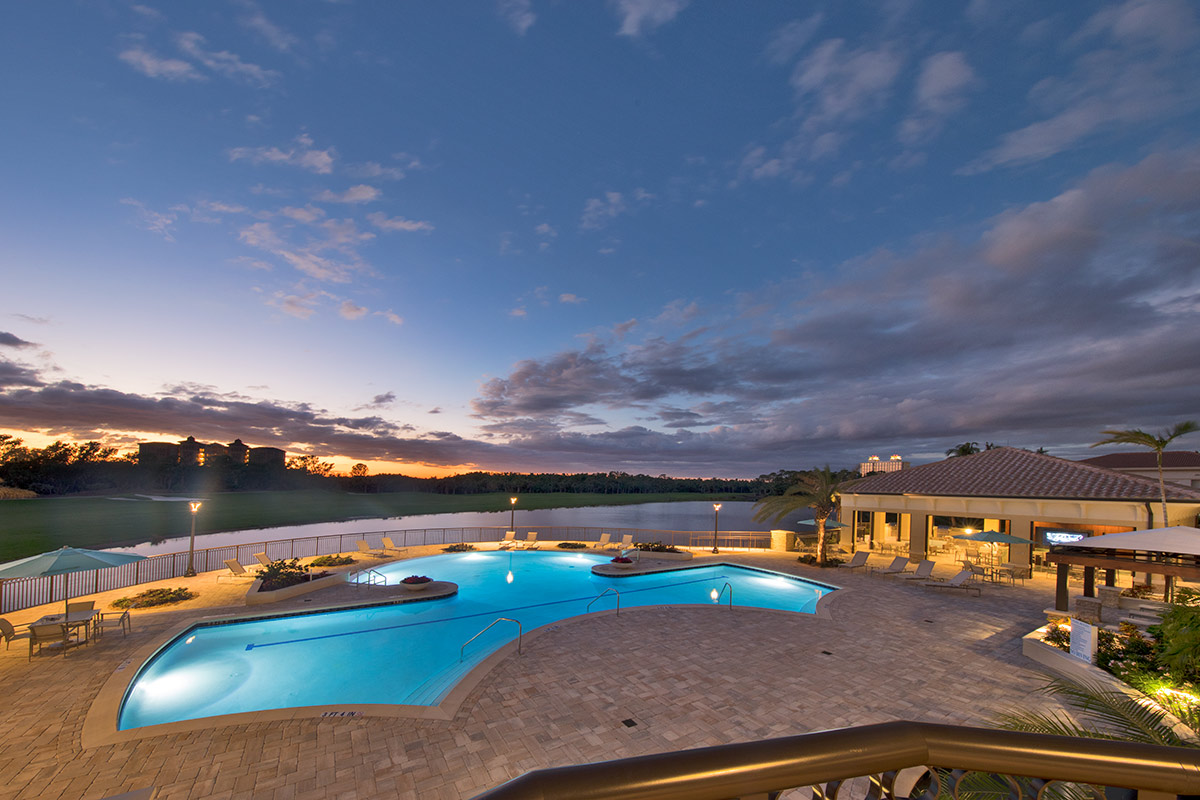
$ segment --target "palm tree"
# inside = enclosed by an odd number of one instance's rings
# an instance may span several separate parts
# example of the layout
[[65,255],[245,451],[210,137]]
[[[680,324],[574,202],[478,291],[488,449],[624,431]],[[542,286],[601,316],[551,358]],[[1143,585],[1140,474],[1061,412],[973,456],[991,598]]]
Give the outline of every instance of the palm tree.
[[1102,431],[1108,438],[1090,446],[1095,447],[1108,444],[1128,444],[1147,447],[1153,450],[1156,454],[1162,506],[1162,527],[1168,527],[1166,492],[1162,465],[1163,453],[1170,442],[1186,434],[1200,430],[1200,426],[1194,421],[1184,421],[1156,435],[1137,429],[1123,430],[1108,430]]
[[840,483],[827,464],[823,469],[810,471],[800,476],[798,482],[787,489],[783,494],[765,497],[756,502],[753,518],[756,522],[772,521],[776,523],[789,514],[808,508],[812,509],[817,528],[817,564],[822,567],[826,560],[826,537],[825,524],[827,519],[839,511],[840,501],[837,491]]
[[945,451],[946,456],[952,457],[972,455],[980,452],[979,446],[978,442],[964,442],[953,447]]

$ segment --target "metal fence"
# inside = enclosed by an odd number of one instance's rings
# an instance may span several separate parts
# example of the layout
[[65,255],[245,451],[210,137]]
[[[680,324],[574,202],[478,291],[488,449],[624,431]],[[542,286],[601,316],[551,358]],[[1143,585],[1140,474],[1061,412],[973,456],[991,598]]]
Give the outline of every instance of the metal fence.
[[[254,562],[254,553],[265,553],[272,560],[358,552],[357,542],[366,540],[371,548],[382,548],[382,538],[388,536],[397,547],[493,542],[504,538],[506,527],[473,527],[469,528],[431,528],[349,533],[312,537],[264,541],[195,550],[194,567],[197,572],[225,569],[224,560],[235,559],[244,564]],[[183,551],[152,556],[124,565],[46,577],[17,578],[0,580],[0,614],[85,595],[184,576],[189,554]],[[517,530],[518,539],[535,530],[541,540],[597,541],[607,532],[614,543],[619,543],[625,535],[632,535],[635,542],[657,542],[680,547],[711,547],[714,536],[709,533],[601,527],[528,527]],[[725,548],[748,549],[770,547],[770,532],[729,531],[718,534],[718,545]]]

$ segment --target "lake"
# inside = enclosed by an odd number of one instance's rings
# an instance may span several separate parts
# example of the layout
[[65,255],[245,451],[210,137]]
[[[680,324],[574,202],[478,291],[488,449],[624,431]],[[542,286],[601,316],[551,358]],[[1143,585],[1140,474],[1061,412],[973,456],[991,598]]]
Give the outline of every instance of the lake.
[[[631,528],[653,530],[712,532],[714,521],[712,503],[705,501],[548,509],[516,512],[515,524],[518,532],[553,527]],[[337,534],[380,532],[431,528],[467,528],[490,527],[508,529],[510,517],[509,511],[496,512],[465,512],[365,519],[257,529],[197,535],[195,548],[199,549],[265,541]],[[795,523],[802,518],[811,520],[811,512],[802,512],[777,524],[752,522],[753,502],[726,502],[720,511],[719,526],[721,532],[748,531],[768,531],[774,528],[795,530]],[[185,536],[154,543],[146,542],[134,546],[108,549],[114,552],[133,553],[146,556],[187,551],[189,538]]]

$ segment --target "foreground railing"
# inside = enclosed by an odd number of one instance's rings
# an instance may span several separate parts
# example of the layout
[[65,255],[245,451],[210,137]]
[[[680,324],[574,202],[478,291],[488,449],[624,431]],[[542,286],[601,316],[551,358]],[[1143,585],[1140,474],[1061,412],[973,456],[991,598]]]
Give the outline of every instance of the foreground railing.
[[[254,554],[265,553],[273,560],[357,552],[357,541],[366,540],[372,548],[383,548],[382,538],[388,536],[400,548],[459,543],[482,543],[503,539],[506,527],[460,527],[352,532],[320,536],[249,542],[196,550],[194,556],[195,570],[201,572],[225,569],[225,559],[235,559],[244,564],[255,563]],[[70,573],[64,576],[0,579],[0,614],[80,596],[184,576],[188,562],[188,551],[156,555],[121,566]],[[529,526],[518,529],[518,539],[531,530],[537,530],[542,540],[598,541],[602,533],[609,533],[615,542],[630,533],[638,543],[660,541],[668,545],[689,546],[695,532],[601,527]],[[731,531],[720,535],[721,547],[769,547],[771,534]],[[711,534],[705,534],[707,541],[711,547]]]
[[810,786],[814,800],[834,800],[851,779],[862,779],[856,795],[874,799],[909,795],[910,786],[896,787],[898,773],[909,768],[931,768],[912,796],[966,798],[974,795],[966,786],[974,779],[990,780],[992,787],[986,796],[1037,799],[1059,796],[1054,782],[1066,782],[1173,795],[1200,795],[1200,750],[913,722],[894,722],[755,742],[713,747],[530,772],[478,796],[474,800],[731,800],[755,798],[773,800],[783,791]]

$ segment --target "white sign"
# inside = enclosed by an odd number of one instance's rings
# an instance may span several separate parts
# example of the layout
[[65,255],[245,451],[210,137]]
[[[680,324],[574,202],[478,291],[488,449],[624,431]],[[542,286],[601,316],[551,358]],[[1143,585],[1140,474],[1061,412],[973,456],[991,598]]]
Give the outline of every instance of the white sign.
[[1093,663],[1097,647],[1097,630],[1095,626],[1077,619],[1071,619],[1070,656],[1089,663]]

